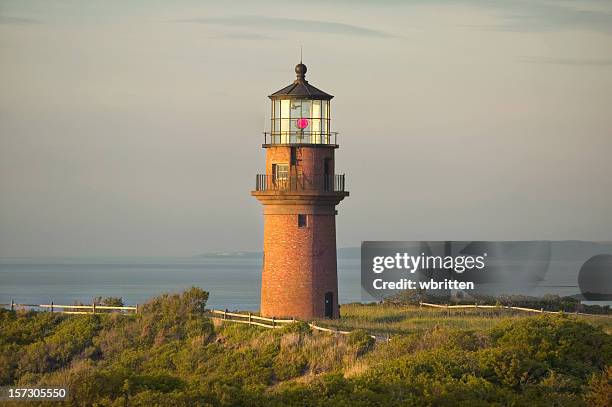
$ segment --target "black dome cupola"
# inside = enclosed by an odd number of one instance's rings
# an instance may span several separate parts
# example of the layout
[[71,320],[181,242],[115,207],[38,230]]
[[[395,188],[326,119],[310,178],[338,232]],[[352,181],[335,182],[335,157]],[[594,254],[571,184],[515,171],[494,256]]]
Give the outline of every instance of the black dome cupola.
[[305,77],[307,70],[306,65],[301,62],[295,66],[295,70],[297,77],[293,83],[278,91],[268,96],[272,99],[301,99],[324,100],[329,100],[333,98],[333,96],[309,84]]

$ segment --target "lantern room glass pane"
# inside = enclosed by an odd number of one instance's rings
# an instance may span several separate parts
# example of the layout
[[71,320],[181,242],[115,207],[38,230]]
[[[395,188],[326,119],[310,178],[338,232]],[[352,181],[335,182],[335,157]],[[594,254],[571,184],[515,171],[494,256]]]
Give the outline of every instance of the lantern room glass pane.
[[290,119],[282,119],[280,120],[281,124],[281,129],[280,127],[281,132],[286,132],[290,130]]
[[301,117],[310,119],[312,116],[311,117],[312,107],[312,101],[308,100],[304,100],[301,105],[302,109],[301,110]]
[[280,119],[281,117],[281,102],[280,100],[276,100],[273,102],[274,110],[274,116],[272,116],[276,119]]
[[281,109],[280,108],[281,116],[279,117],[289,119],[290,117],[290,113],[289,115],[290,109],[290,100],[286,99],[280,101]]
[[299,132],[301,129],[298,128],[297,123],[298,119],[296,118],[292,118],[290,121],[290,128],[291,132]]
[[314,119],[320,119],[321,117],[321,101],[320,101],[316,100],[318,101],[313,101],[312,106],[312,116],[310,116]]
[[321,118],[321,101],[319,100],[315,100],[313,101],[312,102],[312,116],[310,116],[314,119],[317,118]]
[[311,124],[311,130],[313,134],[320,134],[321,132],[321,120],[318,118],[313,118]]
[[290,119],[281,119],[281,126],[280,143],[288,143],[289,141],[290,121]]
[[290,118],[292,119],[296,119],[301,117],[301,105],[302,101],[300,100],[291,100],[290,114]]

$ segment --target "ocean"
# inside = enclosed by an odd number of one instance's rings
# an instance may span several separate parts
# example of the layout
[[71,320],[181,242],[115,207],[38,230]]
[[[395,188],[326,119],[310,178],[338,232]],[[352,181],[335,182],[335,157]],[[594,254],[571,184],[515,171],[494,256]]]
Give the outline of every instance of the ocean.
[[[175,293],[196,285],[210,293],[208,306],[219,309],[255,311],[259,310],[262,260],[261,253],[239,252],[175,258],[0,258],[0,303],[44,304],[51,303],[69,305],[79,302],[89,305],[95,297],[121,297],[126,305],[142,304],[152,297],[168,292]],[[577,279],[578,272],[585,260],[598,253],[612,253],[612,244],[603,245],[587,242],[554,242],[546,273],[536,283],[525,278],[525,283],[515,288],[515,293],[536,296],[547,294],[556,294],[564,296],[578,295],[580,291]],[[339,300],[341,304],[362,301],[360,262],[360,248],[343,248],[338,251]],[[504,270],[513,270],[513,277],[520,278],[519,269],[512,261],[504,260]],[[521,274],[530,278],[532,272],[524,269]],[[480,284],[481,290],[486,291],[486,284]],[[599,305],[612,305],[608,300]]]
[[[219,309],[250,310],[259,310],[261,279],[261,258],[259,254],[247,253],[177,258],[0,258],[0,303],[9,303],[13,299],[16,303],[31,304],[48,304],[52,301],[56,304],[71,305],[76,301],[88,304],[96,297],[121,297],[126,305],[143,304],[147,299],[166,292],[179,292],[192,286],[200,287],[210,293],[208,306]],[[339,299],[341,303],[361,301],[359,258],[338,257]]]

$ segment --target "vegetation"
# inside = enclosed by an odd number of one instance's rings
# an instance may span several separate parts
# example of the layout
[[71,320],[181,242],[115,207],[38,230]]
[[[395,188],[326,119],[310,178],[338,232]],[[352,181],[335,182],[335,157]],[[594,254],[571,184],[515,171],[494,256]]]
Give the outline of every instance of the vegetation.
[[109,306],[120,306],[118,307],[125,306],[121,297],[95,297],[94,299],[94,303],[98,305]]
[[455,297],[435,295],[418,290],[405,290],[400,293],[387,299],[385,303],[408,305],[417,305],[421,302],[425,302],[439,304],[470,304],[508,306],[514,306],[545,310],[550,311],[581,312],[595,314],[612,314],[612,310],[609,305],[602,306],[598,305],[590,305],[582,304],[579,299],[571,296],[562,297],[558,295],[548,294],[541,297],[537,297],[521,295],[512,295],[490,296],[474,294],[462,297]]
[[[209,294],[199,289],[193,288],[181,294],[163,295],[148,302],[136,316],[105,313],[90,315],[65,315],[48,313],[0,310],[0,385],[27,387],[65,387],[70,389],[66,405],[91,406],[293,406],[431,406],[555,406],[612,406],[612,339],[608,320],[562,315],[522,316],[476,310],[450,314],[442,310],[427,310],[412,306],[384,305],[344,305],[338,326],[358,328],[348,336],[338,336],[311,331],[307,324],[298,322],[273,330],[208,319],[204,309]],[[376,343],[370,335],[372,329],[384,332],[387,326],[392,334],[391,340]]]
[[[472,308],[447,310],[442,308],[419,307],[418,305],[402,304],[388,302],[380,304],[373,303],[369,304],[342,304],[341,309],[342,318],[338,320],[323,320],[317,321],[318,325],[345,330],[363,329],[371,333],[381,335],[389,334],[394,335],[401,335],[427,331],[437,327],[452,329],[486,331],[496,326],[502,321],[519,321],[529,318],[533,318],[535,314],[502,308]],[[612,334],[612,318],[597,316],[589,316],[583,315],[575,320],[586,321],[592,325],[599,327],[608,334]]]

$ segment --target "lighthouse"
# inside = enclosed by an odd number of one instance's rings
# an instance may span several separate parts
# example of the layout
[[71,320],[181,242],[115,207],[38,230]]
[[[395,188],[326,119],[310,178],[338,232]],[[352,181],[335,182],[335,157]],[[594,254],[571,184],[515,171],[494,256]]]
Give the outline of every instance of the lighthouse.
[[333,96],[311,85],[306,79],[307,66],[300,62],[295,68],[296,78],[291,84],[270,95],[271,105],[271,131],[264,133],[263,147],[266,153],[265,173],[256,175],[255,190],[250,193],[263,204],[264,226],[264,238],[261,297],[261,315],[269,317],[290,317],[299,319],[326,318],[335,318],[339,317],[336,239],[336,206],[349,194],[345,189],[345,175],[335,173],[335,152],[338,147],[337,133],[331,131],[330,103]]

